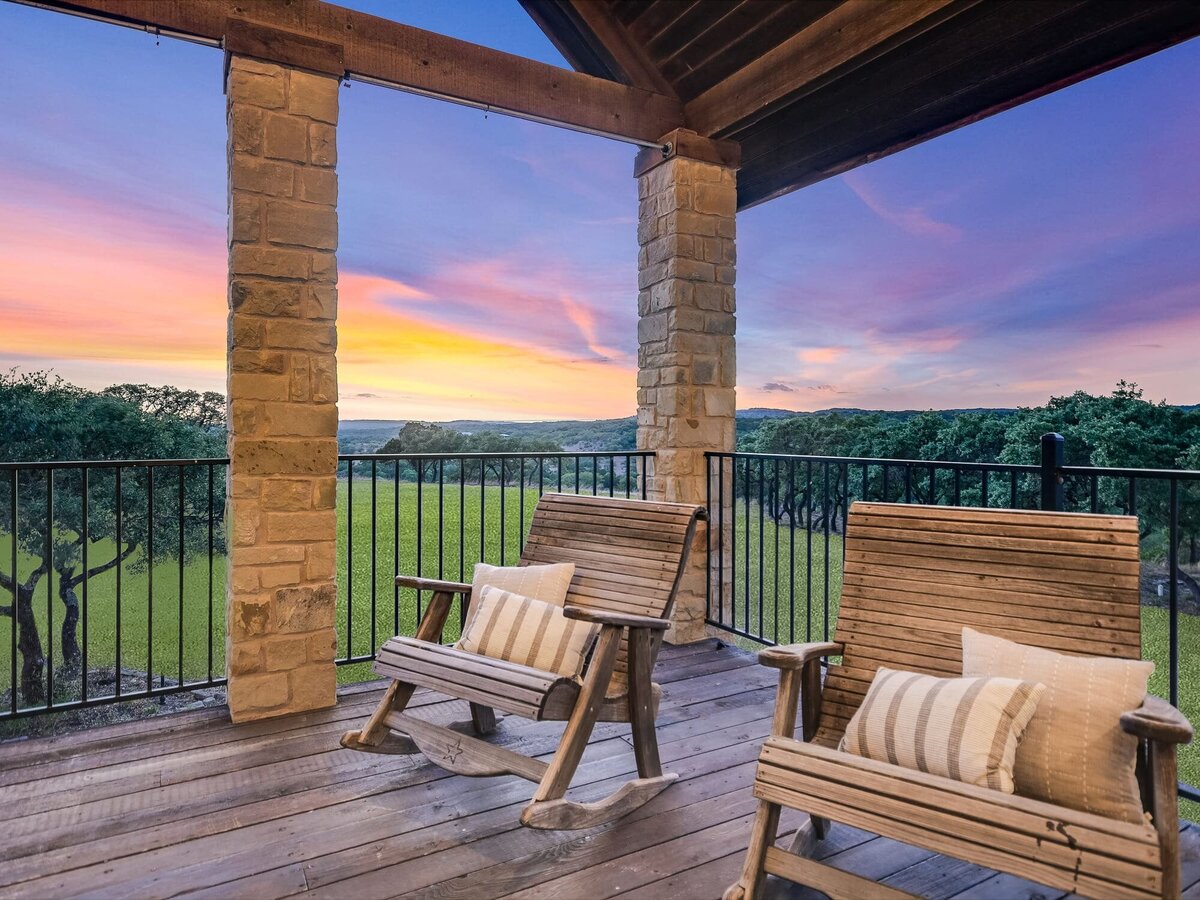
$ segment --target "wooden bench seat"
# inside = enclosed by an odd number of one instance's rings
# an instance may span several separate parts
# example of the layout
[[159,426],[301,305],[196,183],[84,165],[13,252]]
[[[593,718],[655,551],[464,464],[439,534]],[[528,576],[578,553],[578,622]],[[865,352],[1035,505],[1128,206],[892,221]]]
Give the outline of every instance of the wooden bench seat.
[[[754,791],[760,802],[741,879],[725,893],[726,900],[755,900],[768,872],[841,898],[907,896],[809,857],[833,820],[1090,898],[1178,897],[1180,890],[1176,745],[1191,740],[1192,727],[1166,702],[1149,696],[1141,708],[1123,713],[1119,726],[1141,742],[1138,774],[1151,823],[1131,824],[858,757],[836,749],[880,666],[948,678],[962,675],[962,629],[967,626],[1021,643],[1066,653],[1129,659],[1140,659],[1139,535],[1137,518],[1065,513],[854,503],[848,517],[840,608],[833,642],[768,648],[759,661],[782,671],[771,735],[761,752]],[[774,846],[780,811],[784,806],[810,813],[790,852]],[[800,700],[803,742],[793,739]]]
[[1158,838],[1153,826],[1126,823],[939,777],[788,738],[771,737],[762,750],[754,791],[756,797],[911,843],[930,850],[1010,872],[1061,890],[1091,897],[1161,897],[1162,879]]

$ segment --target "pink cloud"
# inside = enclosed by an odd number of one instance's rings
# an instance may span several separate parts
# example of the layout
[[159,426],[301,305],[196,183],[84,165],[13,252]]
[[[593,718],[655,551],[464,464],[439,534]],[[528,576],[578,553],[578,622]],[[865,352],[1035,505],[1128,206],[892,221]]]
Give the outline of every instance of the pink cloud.
[[894,208],[888,204],[876,190],[869,185],[864,174],[858,170],[842,174],[841,179],[861,201],[873,212],[882,219],[915,236],[929,236],[944,239],[959,239],[963,233],[955,226],[936,220],[921,207]]

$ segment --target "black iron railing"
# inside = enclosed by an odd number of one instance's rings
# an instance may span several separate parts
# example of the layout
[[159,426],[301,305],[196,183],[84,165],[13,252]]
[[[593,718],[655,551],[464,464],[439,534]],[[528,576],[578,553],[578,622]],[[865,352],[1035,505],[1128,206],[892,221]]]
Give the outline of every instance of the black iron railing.
[[[1062,437],[1045,436],[1038,466],[917,460],[730,453],[708,453],[710,529],[708,564],[707,622],[749,643],[770,644],[829,639],[836,621],[844,561],[843,538],[850,504],[858,500],[1018,509],[1048,509],[1138,516],[1141,532],[1144,655],[1159,664],[1151,687],[1195,720],[1200,717],[1200,682],[1181,673],[1181,662],[1195,660],[1200,632],[1200,471],[1063,466]],[[1186,799],[1200,800],[1199,790],[1183,783],[1179,790]],[[1191,599],[1185,609],[1182,586]]]
[[7,639],[0,642],[0,719],[170,694],[224,683],[225,482],[228,459],[0,463],[0,624],[7,617]]
[[[512,564],[518,559],[538,497],[548,491],[624,497],[646,497],[646,465],[653,451],[499,454],[341,455],[338,490],[339,540],[337,573],[339,590],[337,663],[345,665],[370,661],[383,637],[414,632],[423,604],[422,594],[397,588],[393,580],[398,573],[469,582],[475,563]],[[454,638],[455,624],[448,625],[447,638]]]

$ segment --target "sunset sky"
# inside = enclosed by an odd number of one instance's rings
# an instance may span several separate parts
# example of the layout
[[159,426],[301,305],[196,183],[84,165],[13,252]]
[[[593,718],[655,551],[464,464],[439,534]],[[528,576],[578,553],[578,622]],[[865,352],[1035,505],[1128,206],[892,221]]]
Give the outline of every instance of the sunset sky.
[[[1139,382],[1153,400],[1200,403],[1200,41],[1192,41],[881,161],[738,215],[738,404],[807,410],[836,406],[901,409],[1036,404],[1079,388],[1105,393],[1121,378]],[[357,84],[343,90],[339,133],[340,217],[339,370],[342,418],[595,418],[633,414],[636,359],[636,188],[628,145]],[[0,2],[0,366],[52,370],[89,388],[133,380],[223,391],[225,358],[225,132],[220,51]],[[514,0],[357,0],[346,5],[558,65],[566,64]]]

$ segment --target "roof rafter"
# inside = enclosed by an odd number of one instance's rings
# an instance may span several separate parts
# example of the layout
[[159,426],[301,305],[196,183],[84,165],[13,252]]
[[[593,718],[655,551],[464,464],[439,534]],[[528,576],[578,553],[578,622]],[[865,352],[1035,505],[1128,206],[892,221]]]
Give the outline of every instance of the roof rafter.
[[903,3],[880,3],[876,0],[846,0],[846,2],[689,102],[684,109],[689,128],[707,136],[724,135],[736,127],[744,127],[816,87],[821,81],[835,72],[842,75],[967,8],[979,0],[907,0]]

